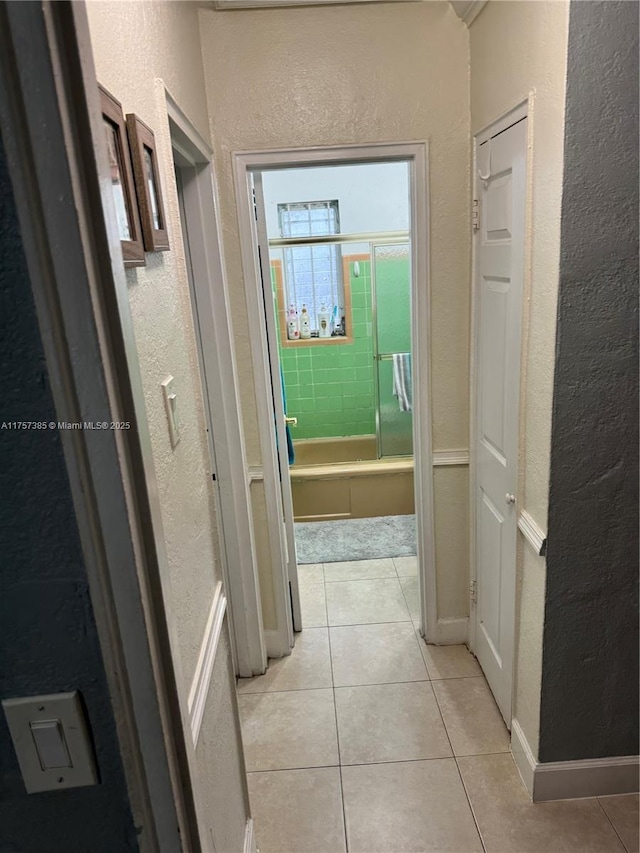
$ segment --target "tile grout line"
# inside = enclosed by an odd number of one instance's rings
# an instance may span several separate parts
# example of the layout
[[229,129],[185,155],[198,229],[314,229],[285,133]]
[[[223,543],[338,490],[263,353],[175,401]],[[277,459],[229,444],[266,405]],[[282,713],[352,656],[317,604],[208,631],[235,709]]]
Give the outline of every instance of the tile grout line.
[[315,765],[296,767],[287,767],[246,771],[250,774],[288,772],[300,770],[334,769],[339,769],[343,767],[361,767],[382,766],[392,764],[406,764],[427,762],[456,760],[456,758],[484,758],[490,756],[498,756],[511,755],[507,752],[497,752],[495,753],[474,754],[463,756],[447,755],[443,756],[424,758],[408,758],[367,762],[358,762],[351,764],[337,764]]
[[[330,666],[332,689],[336,735],[336,743],[338,755],[338,765],[340,785],[340,794],[342,809],[343,829],[344,835],[345,853],[349,853],[349,842],[347,833],[346,816],[346,811],[344,799],[344,789],[340,748],[340,741],[337,712],[333,666],[331,642],[331,633],[329,627],[327,627]],[[325,582],[325,601],[326,599],[326,580]],[[327,609],[327,623],[328,621],[328,607]],[[324,563],[323,565],[323,578],[324,576]]]
[[433,691],[436,703],[451,750],[457,771],[465,796],[467,800],[472,817],[483,851],[487,852],[487,850],[474,809],[471,802],[458,762],[458,757],[455,752],[438,698],[436,691]]
[[610,824],[615,834],[618,838],[623,849],[627,853],[631,853],[624,842],[622,838],[618,832],[613,822],[600,800],[600,797],[593,798],[596,799],[606,818]]
[[[409,614],[412,624],[414,624],[414,621],[406,594],[403,585],[399,576],[398,577],[398,581],[403,598],[405,602],[405,605]],[[415,624],[414,627],[415,629]]]

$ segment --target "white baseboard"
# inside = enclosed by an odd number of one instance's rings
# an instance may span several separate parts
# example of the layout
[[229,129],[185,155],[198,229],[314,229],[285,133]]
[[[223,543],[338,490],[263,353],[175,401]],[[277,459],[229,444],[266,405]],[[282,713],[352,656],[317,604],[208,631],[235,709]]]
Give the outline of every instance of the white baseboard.
[[437,620],[435,631],[430,633],[430,637],[429,642],[438,645],[445,645],[464,644],[468,642],[468,625],[469,621],[468,617],[458,617],[454,618],[441,618]]
[[254,832],[254,826],[253,819],[249,818],[246,823],[244,847],[243,848],[243,853],[256,853],[257,849],[256,844],[256,840]]
[[638,756],[627,756],[557,762],[539,763],[535,758],[518,721],[514,719],[512,723],[512,735],[511,750],[522,779],[534,802],[543,802],[564,799],[571,799],[632,793],[638,792],[640,760]]
[[210,685],[212,673],[226,609],[226,598],[223,592],[222,582],[218,582],[214,595],[203,637],[198,659],[188,698],[188,709],[194,747],[197,743]]
[[534,775],[537,762],[518,721],[514,718],[512,721],[511,732],[511,752],[523,782],[530,796],[533,798],[534,784]]

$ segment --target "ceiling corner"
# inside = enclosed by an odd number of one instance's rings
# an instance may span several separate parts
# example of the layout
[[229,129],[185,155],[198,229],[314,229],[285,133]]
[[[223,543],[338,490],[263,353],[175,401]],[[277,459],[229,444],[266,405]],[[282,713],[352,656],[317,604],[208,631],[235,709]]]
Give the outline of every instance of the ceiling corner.
[[486,5],[488,0],[449,0],[451,6],[464,23],[469,27],[478,16]]

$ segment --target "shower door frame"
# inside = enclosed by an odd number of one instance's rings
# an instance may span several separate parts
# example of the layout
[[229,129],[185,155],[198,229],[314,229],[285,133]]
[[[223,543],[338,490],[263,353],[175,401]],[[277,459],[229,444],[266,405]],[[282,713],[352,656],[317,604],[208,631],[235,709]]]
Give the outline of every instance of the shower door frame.
[[265,293],[259,262],[259,243],[251,182],[252,174],[270,170],[315,166],[359,165],[402,161],[409,165],[410,208],[411,284],[413,371],[413,435],[414,481],[420,602],[420,633],[429,642],[442,642],[437,613],[431,418],[430,345],[429,206],[428,142],[426,140],[358,145],[276,149],[233,152],[233,166],[244,288],[249,324],[254,382],[262,456],[262,470],[258,473],[264,484],[266,501],[279,510],[268,524],[273,553],[278,552],[278,565],[273,566],[274,589],[279,616],[277,628],[270,633],[270,657],[290,654],[292,643],[291,610],[286,579],[286,550],[281,533],[273,519],[282,518],[282,496],[279,485],[278,459],[273,419],[274,394],[270,378],[273,374],[273,358],[279,364],[277,348],[269,348],[265,305],[272,305],[272,295]]
[[[371,271],[372,317],[372,330],[375,370],[374,394],[375,398],[376,451],[378,459],[383,458],[382,447],[382,437],[380,403],[380,366],[381,356],[379,348],[377,317],[377,298],[375,264],[375,251],[377,247],[396,245],[409,245],[411,254],[411,235],[409,240],[398,238],[386,240],[375,240],[370,243]],[[413,291],[413,270],[410,264],[410,287]],[[389,458],[401,458],[408,454],[391,454]],[[411,355],[413,352],[413,328],[411,334]],[[412,405],[412,433],[413,431],[413,409],[416,407]],[[414,449],[412,440],[412,452],[410,456],[414,457]]]

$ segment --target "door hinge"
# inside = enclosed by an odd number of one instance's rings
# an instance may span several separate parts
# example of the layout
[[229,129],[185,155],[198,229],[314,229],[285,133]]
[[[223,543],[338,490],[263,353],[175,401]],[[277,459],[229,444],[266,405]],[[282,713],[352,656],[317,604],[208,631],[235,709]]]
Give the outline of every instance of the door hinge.
[[479,215],[479,199],[473,199],[472,206],[472,229],[474,233],[478,232],[480,228]]
[[474,604],[477,603],[477,581],[473,579],[470,583],[470,596],[471,600]]

